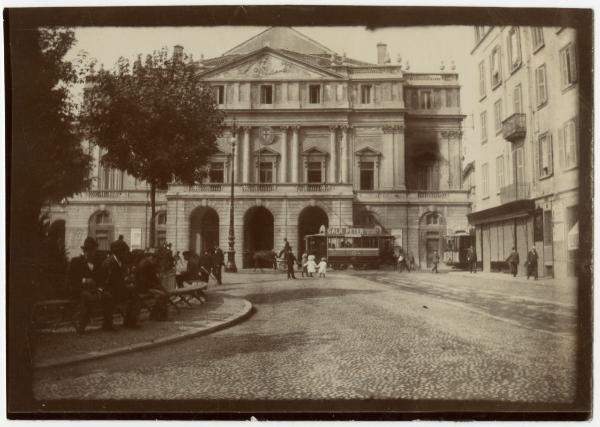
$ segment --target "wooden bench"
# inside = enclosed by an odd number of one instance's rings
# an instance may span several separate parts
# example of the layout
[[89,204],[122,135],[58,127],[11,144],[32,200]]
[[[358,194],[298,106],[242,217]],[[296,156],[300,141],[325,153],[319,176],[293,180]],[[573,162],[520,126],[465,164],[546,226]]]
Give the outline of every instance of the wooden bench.
[[203,282],[196,281],[191,285],[185,286],[181,288],[172,289],[168,291],[168,296],[169,304],[176,308],[178,313],[180,312],[179,308],[176,304],[182,302],[190,308],[192,308],[191,300],[194,299],[198,300],[200,303],[204,303],[206,299],[204,292],[208,284]]

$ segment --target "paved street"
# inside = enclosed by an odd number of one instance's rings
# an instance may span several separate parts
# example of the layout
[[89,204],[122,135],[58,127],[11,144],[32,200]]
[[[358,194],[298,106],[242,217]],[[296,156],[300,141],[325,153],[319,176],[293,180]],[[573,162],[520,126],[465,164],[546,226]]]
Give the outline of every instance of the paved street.
[[256,307],[256,313],[244,323],[216,333],[144,351],[37,373],[35,392],[39,399],[343,399],[475,399],[532,402],[570,402],[575,390],[575,338],[576,310],[574,292],[564,285],[484,279],[483,275],[377,272],[341,272],[329,274],[326,279],[304,279],[288,282],[282,274],[243,273],[225,276],[224,292],[246,298]]

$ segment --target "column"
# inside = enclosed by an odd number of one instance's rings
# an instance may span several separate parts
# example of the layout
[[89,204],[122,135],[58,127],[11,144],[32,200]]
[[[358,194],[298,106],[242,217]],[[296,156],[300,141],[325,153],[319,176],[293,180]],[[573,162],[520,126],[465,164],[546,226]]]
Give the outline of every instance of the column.
[[336,138],[336,126],[329,126],[330,134],[330,153],[329,172],[329,176],[328,183],[335,183],[337,179],[337,161]]
[[440,172],[439,177],[439,190],[447,190],[449,187],[450,169],[449,171],[450,165],[449,147],[450,141],[450,132],[446,131],[442,131],[437,133],[439,150],[442,156],[441,162],[440,160],[439,164],[439,168]]
[[406,190],[405,155],[405,142],[404,127],[400,125],[394,135],[394,153],[395,151],[394,160],[394,184],[393,182],[394,189],[402,190]]
[[287,135],[288,127],[281,127],[281,157],[280,174],[280,178],[279,182],[283,183],[287,183],[287,176],[288,154],[288,146]]
[[382,128],[383,135],[382,144],[383,161],[382,174],[383,174],[381,187],[385,189],[395,189],[396,176],[397,172],[397,156],[395,144],[395,140],[396,126],[391,125],[387,125]]
[[299,145],[299,139],[298,134],[299,136],[300,126],[295,126],[291,129],[293,130],[292,135],[292,145],[291,149],[292,163],[291,173],[292,171],[291,182],[294,183],[298,183],[298,161],[299,153],[298,155]]
[[250,170],[251,166],[250,151],[250,133],[251,127],[243,127],[244,136],[243,141],[243,156],[242,160],[243,178],[242,183],[250,183]]
[[349,183],[348,170],[348,156],[349,158],[348,149],[348,134],[349,126],[342,126],[342,135],[340,151],[341,151],[341,161],[340,167],[341,177],[340,182],[345,183]]
[[[240,146],[238,135],[235,136],[236,142],[235,152],[232,159],[232,163],[229,168],[234,168],[234,183],[240,182],[240,178],[241,174],[239,159],[239,153],[242,147]],[[231,175],[231,170],[228,170],[228,175],[226,181],[230,183]]]

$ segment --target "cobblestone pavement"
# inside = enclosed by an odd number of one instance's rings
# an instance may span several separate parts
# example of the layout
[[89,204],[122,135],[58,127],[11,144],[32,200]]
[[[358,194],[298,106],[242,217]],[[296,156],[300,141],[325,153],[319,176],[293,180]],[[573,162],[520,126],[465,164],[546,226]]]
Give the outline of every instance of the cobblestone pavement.
[[38,399],[315,399],[456,399],[531,402],[570,402],[575,394],[575,304],[567,291],[556,292],[535,284],[515,287],[510,284],[447,274],[376,272],[341,272],[329,274],[326,279],[285,280],[282,275],[241,273],[224,278],[234,281],[220,290],[249,299],[257,310],[253,317],[238,326],[207,336],[195,338],[163,347],[70,367],[38,372],[35,387]]

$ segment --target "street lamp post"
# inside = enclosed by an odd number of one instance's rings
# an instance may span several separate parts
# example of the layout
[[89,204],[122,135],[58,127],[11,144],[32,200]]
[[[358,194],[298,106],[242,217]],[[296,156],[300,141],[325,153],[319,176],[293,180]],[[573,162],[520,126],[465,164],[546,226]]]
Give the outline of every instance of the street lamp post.
[[227,272],[234,273],[238,271],[235,262],[235,255],[234,244],[235,240],[234,227],[234,188],[235,166],[235,153],[237,138],[237,130],[235,118],[234,117],[232,128],[231,146],[232,150],[231,155],[232,155],[231,162],[231,185],[230,208],[230,218],[228,239],[229,247],[227,252],[228,256],[227,262],[225,266],[225,271]]

